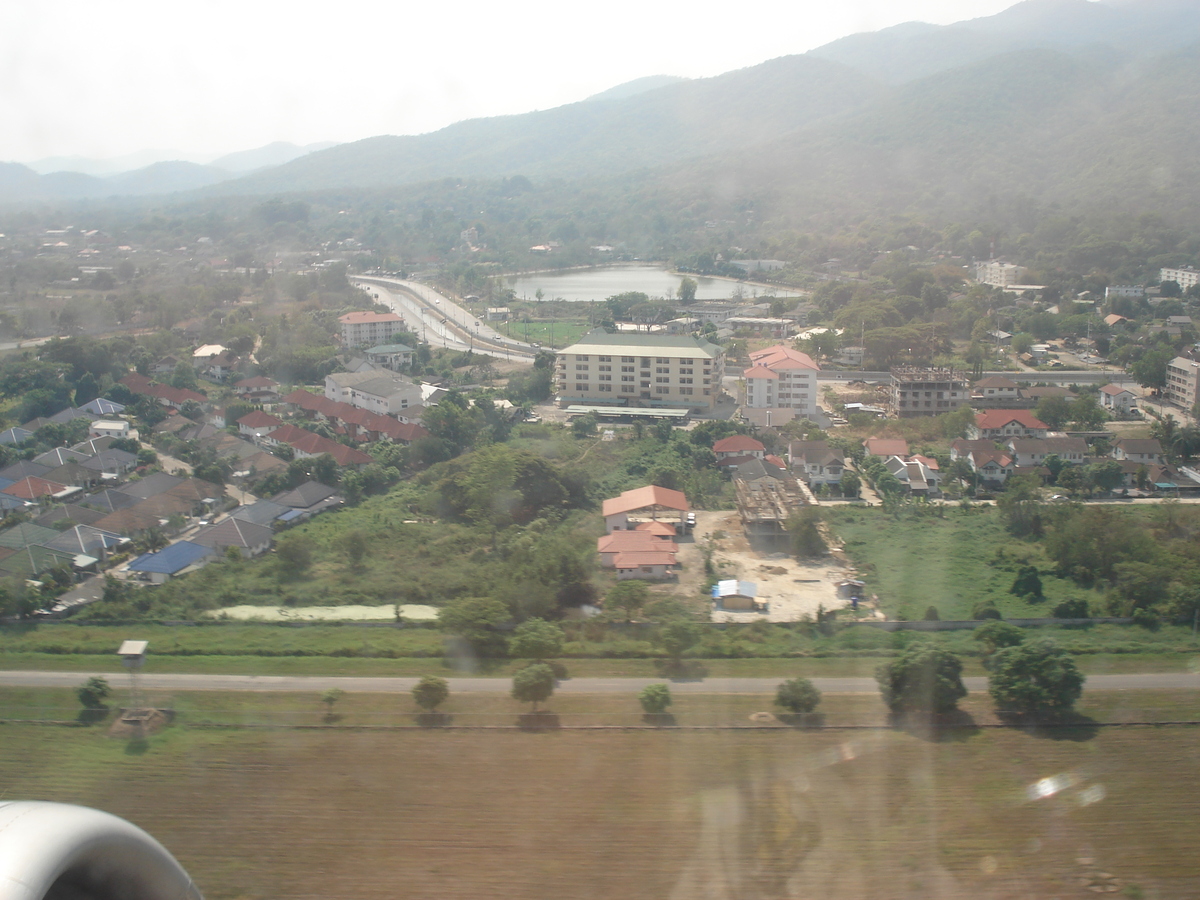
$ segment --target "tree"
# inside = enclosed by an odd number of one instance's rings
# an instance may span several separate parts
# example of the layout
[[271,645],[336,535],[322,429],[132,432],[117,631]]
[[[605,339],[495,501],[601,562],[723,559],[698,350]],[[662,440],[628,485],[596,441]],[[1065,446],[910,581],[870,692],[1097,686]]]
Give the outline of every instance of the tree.
[[573,435],[577,438],[582,438],[594,435],[596,432],[597,418],[589,413],[575,418],[572,422],[572,429]]
[[940,613],[937,607],[933,605],[927,606],[927,608],[923,616],[923,621],[940,621]]
[[954,654],[932,643],[913,644],[899,657],[878,667],[876,677],[883,700],[894,713],[907,712],[941,714],[953,711],[958,701],[967,694],[961,675],[963,662]]
[[1135,362],[1128,369],[1130,375],[1144,387],[1160,390],[1166,386],[1166,367],[1175,354],[1169,350],[1148,350]]
[[85,372],[81,378],[76,382],[74,398],[74,405],[77,407],[84,405],[99,396],[99,386],[95,377],[89,372]]
[[1052,611],[1052,616],[1056,618],[1075,619],[1085,619],[1091,617],[1086,598],[1073,598],[1062,601],[1055,606]]
[[639,702],[647,715],[662,716],[668,707],[672,705],[672,699],[668,685],[661,683],[646,685],[638,695]]
[[1061,429],[1071,418],[1071,404],[1065,397],[1047,396],[1040,399],[1034,410],[1034,416],[1052,429],[1057,430]]
[[516,628],[509,643],[509,652],[510,656],[541,661],[561,655],[564,636],[562,629],[558,626],[539,618],[531,618]]
[[1044,598],[1042,584],[1038,568],[1032,565],[1025,565],[1020,567],[1011,587],[1009,593],[1034,601],[1041,602]]
[[974,630],[972,637],[983,646],[983,655],[985,668],[989,666],[991,658],[998,650],[1023,643],[1026,634],[1018,627],[1006,622],[994,618]]
[[361,529],[353,529],[343,534],[339,542],[352,569],[356,569],[360,567],[368,545],[368,535]]
[[1119,462],[1115,460],[1107,460],[1100,462],[1094,463],[1084,467],[1084,474],[1085,481],[1093,485],[1098,489],[1105,492],[1111,491],[1118,487],[1124,480],[1124,475]]
[[283,536],[277,543],[275,549],[276,557],[283,563],[285,572],[292,577],[303,573],[312,563],[313,555],[316,545],[314,539],[305,534],[296,532]]
[[676,619],[665,624],[659,629],[656,640],[677,664],[683,654],[700,640],[701,634],[700,628],[696,623],[683,619]]
[[89,710],[107,709],[105,701],[111,694],[112,690],[105,678],[98,676],[92,676],[82,685],[76,689],[76,694],[82,706]]
[[1001,716],[1036,719],[1047,718],[1060,718],[1070,711],[1081,695],[1085,679],[1068,653],[1052,641],[1042,639],[1000,649],[992,659],[989,681],[989,691]]
[[605,596],[605,606],[610,609],[620,609],[625,613],[626,621],[631,621],[637,612],[641,610],[649,599],[649,589],[645,582],[637,579],[631,579],[618,582]]
[[412,696],[419,707],[429,712],[435,711],[437,707],[446,701],[449,696],[448,682],[444,679],[434,675],[424,675],[412,689]]
[[775,704],[791,713],[799,715],[806,715],[814,711],[820,702],[821,696],[819,691],[808,678],[798,677],[781,683],[777,689]]
[[1083,429],[1096,429],[1108,419],[1107,414],[1097,401],[1095,396],[1091,394],[1084,394],[1070,404],[1070,420]]
[[820,508],[813,506],[804,506],[792,512],[788,519],[786,526],[791,538],[792,551],[798,558],[812,558],[825,555],[828,551],[826,543],[819,529],[820,517]]
[[690,277],[686,276],[682,278],[678,291],[678,298],[680,302],[685,305],[690,304],[695,301],[698,285],[696,281]]
[[1009,531],[1020,536],[1036,536],[1041,534],[1043,529],[1042,514],[1043,503],[1041,499],[1039,480],[1035,475],[1011,477],[1006,481],[1004,493],[998,498],[997,503],[1002,518]]
[[536,714],[539,704],[549,698],[554,691],[556,678],[553,669],[545,663],[535,663],[519,671],[514,675],[511,692],[511,696],[518,701],[531,703]]
[[861,480],[855,472],[845,468],[840,480],[840,487],[844,497],[848,497],[855,498],[859,496],[861,488]]
[[333,718],[333,711],[336,704],[346,694],[341,688],[330,688],[323,692],[320,697],[321,702],[326,705],[326,719],[329,720]]
[[497,629],[509,621],[510,612],[503,602],[489,598],[463,598],[450,602],[439,611],[438,622],[442,630],[467,642],[478,656],[501,656],[504,648],[504,639]]

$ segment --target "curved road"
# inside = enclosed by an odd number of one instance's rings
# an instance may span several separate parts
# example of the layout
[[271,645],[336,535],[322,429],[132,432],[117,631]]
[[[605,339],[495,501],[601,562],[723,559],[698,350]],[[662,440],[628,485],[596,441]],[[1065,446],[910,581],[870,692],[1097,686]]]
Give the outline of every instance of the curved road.
[[[414,677],[291,676],[270,676],[142,673],[139,684],[146,690],[319,692],[332,687],[359,693],[407,693],[419,680]],[[1126,690],[1171,690],[1200,688],[1200,674],[1186,673],[1094,675],[1087,677],[1086,687],[1099,691]],[[715,694],[772,694],[783,678],[733,677],[671,682],[672,690],[678,693]],[[124,673],[110,671],[93,673],[79,672],[0,671],[0,687],[76,687],[92,674],[113,679]],[[660,678],[577,678],[560,682],[558,693],[599,694],[624,694],[637,692],[647,685],[667,681]],[[876,693],[878,689],[875,679],[861,677],[819,678],[810,679],[822,693]],[[511,687],[510,678],[454,677],[448,679],[451,691],[457,693],[508,693]],[[963,679],[968,691],[986,691],[986,677],[969,677]]]

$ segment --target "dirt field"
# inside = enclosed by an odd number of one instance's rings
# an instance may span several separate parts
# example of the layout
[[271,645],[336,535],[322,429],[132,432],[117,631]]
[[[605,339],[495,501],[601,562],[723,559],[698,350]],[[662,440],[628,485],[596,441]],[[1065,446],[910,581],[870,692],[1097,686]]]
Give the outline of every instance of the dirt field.
[[985,731],[938,743],[896,732],[752,733],[723,732],[395,733],[340,731],[207,731],[175,727],[143,744],[115,741],[83,728],[0,727],[0,775],[6,795],[77,802],[108,809],[147,828],[180,858],[210,900],[365,898],[679,898],[992,898],[1089,896],[1088,885],[1114,886],[1116,896],[1192,897],[1200,887],[1193,843],[1200,802],[1200,753],[1193,728],[1102,730],[1088,741],[1051,740],[1013,731]]
[[765,620],[775,622],[799,621],[804,615],[814,615],[821,604],[826,610],[845,604],[836,597],[836,584],[846,577],[847,569],[832,562],[801,563],[781,553],[770,553],[754,550],[746,539],[737,514],[729,511],[700,511],[691,541],[680,542],[679,559],[684,566],[678,588],[689,597],[696,595],[705,578],[702,548],[707,540],[712,539],[714,550],[713,560],[721,577],[755,582],[758,587],[758,598],[769,603],[769,614],[742,612],[713,612],[713,621],[748,622]]

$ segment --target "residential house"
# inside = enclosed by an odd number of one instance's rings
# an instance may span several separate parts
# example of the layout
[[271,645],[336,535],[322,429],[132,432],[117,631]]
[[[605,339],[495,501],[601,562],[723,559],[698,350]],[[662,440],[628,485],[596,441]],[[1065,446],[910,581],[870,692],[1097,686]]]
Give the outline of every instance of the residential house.
[[60,411],[49,417],[49,422],[55,424],[65,425],[77,419],[83,418],[93,421],[101,417],[86,410],[69,407]]
[[348,403],[353,406],[384,415],[400,412],[412,406],[426,405],[420,386],[397,374],[386,370],[372,370],[358,373],[334,373],[325,378],[325,395],[327,399]]
[[998,485],[1003,484],[1006,479],[1013,474],[1015,463],[1010,452],[993,450],[970,451],[968,458],[973,470],[981,481]]
[[674,553],[655,549],[647,550],[627,551],[617,554],[614,560],[617,580],[639,579],[646,580],[664,580],[673,576],[676,557]]
[[0,445],[18,446],[35,437],[33,432],[20,427],[12,427],[0,432]]
[[42,476],[49,472],[51,467],[26,460],[18,460],[18,461],[0,470],[0,477],[14,482],[29,476]]
[[90,458],[89,454],[59,446],[34,458],[33,462],[47,467],[47,470],[59,467],[68,463],[80,463]]
[[232,547],[237,548],[243,557],[254,557],[266,552],[270,547],[275,533],[270,527],[235,518],[227,518],[219,523],[202,528],[191,538],[191,542],[221,553]]
[[1049,430],[1047,425],[1039,420],[1027,410],[987,410],[976,414],[974,422],[967,429],[968,437],[973,440],[987,439],[994,440],[1001,440],[1013,437],[1023,437],[1044,438]]
[[[52,481],[36,476],[27,476],[0,490],[4,493],[28,502],[43,501],[48,502],[49,498],[63,496],[72,489],[66,484]],[[78,487],[73,490],[79,492]]]
[[989,405],[998,405],[1005,402],[1018,400],[1020,396],[1020,389],[1017,383],[1003,376],[990,376],[974,384],[971,397],[973,402],[980,401]]
[[1087,443],[1083,438],[1061,437],[1048,437],[1043,439],[1021,438],[1011,438],[1005,443],[1013,458],[1014,466],[1020,468],[1030,468],[1043,465],[1048,456],[1055,456],[1069,465],[1085,465],[1088,450]]
[[597,539],[597,551],[600,557],[601,566],[608,568],[616,568],[616,559],[620,554],[634,552],[666,552],[673,555],[678,553],[678,546],[674,541],[657,536],[647,531],[637,529],[629,531],[617,531]]
[[245,415],[237,420],[238,432],[251,438],[257,438],[270,433],[285,424],[283,420],[278,417],[260,410],[256,410]]
[[1111,454],[1114,459],[1125,460],[1140,464],[1164,464],[1163,452],[1160,442],[1156,439],[1142,439],[1120,438],[1113,441]]
[[1119,385],[1109,384],[1101,388],[1100,393],[1101,406],[1114,414],[1121,415],[1128,415],[1136,404],[1137,397],[1133,392]]
[[874,436],[866,439],[863,443],[867,455],[885,459],[892,456],[908,457],[909,453],[908,443],[902,439],[879,438]]
[[55,537],[42,542],[42,545],[50,548],[92,557],[98,560],[106,559],[108,555],[130,542],[125,536],[87,525],[77,525],[60,533]]
[[757,440],[746,435],[734,435],[718,440],[713,446],[713,451],[718,461],[726,460],[732,458],[752,457],[761,459],[765,454],[765,446]]
[[335,489],[320,482],[308,481],[292,490],[282,492],[271,498],[272,502],[288,507],[291,511],[281,515],[277,520],[284,523],[289,523],[308,518],[322,511],[342,505],[344,500]]
[[373,364],[392,371],[398,371],[411,366],[416,352],[411,348],[403,344],[394,343],[392,344],[383,344],[367,349],[365,353],[368,360]]
[[151,364],[148,371],[152,375],[171,375],[182,360],[172,355],[168,355]]
[[220,344],[209,344],[198,347],[192,354],[192,365],[198,365],[207,362],[228,353],[230,349]]
[[681,492],[653,485],[624,491],[619,497],[603,500],[602,514],[605,519],[606,533],[622,530],[633,530],[637,525],[650,521],[659,521],[679,525],[683,523],[689,508],[686,496]]
[[137,439],[138,435],[128,421],[111,419],[100,419],[92,422],[89,431],[89,437],[112,437],[116,439]]
[[1020,392],[1022,398],[1031,400],[1035,403],[1045,398],[1050,397],[1062,398],[1069,401],[1077,398],[1077,394],[1064,387],[1058,386],[1033,386],[1035,387],[1022,388]]
[[100,418],[110,418],[122,414],[125,410],[125,405],[103,398],[96,398],[79,407],[79,409]]
[[291,511],[291,507],[269,500],[261,499],[252,504],[238,507],[230,513],[231,517],[269,527],[284,515]]
[[185,478],[161,472],[153,472],[142,478],[131,482],[125,485],[120,489],[120,493],[141,500],[147,499],[162,493],[183,483]]
[[279,383],[265,376],[255,376],[238,381],[234,385],[234,391],[240,399],[252,402],[268,402],[279,398],[278,390]]
[[74,503],[55,505],[46,510],[41,516],[34,520],[34,524],[57,530],[64,523],[71,525],[91,525],[106,515],[106,513]]
[[718,610],[727,611],[738,611],[763,612],[767,611],[767,603],[757,601],[757,584],[753,582],[729,579],[718,581],[712,588],[711,595]]
[[794,441],[789,444],[788,455],[792,470],[800,475],[802,479],[811,486],[839,484],[845,468],[844,459],[839,451],[834,451],[826,441]]
[[158,584],[164,583],[171,578],[198,569],[213,558],[213,548],[189,541],[179,541],[155,553],[143,554],[129,563],[128,569],[149,581]]

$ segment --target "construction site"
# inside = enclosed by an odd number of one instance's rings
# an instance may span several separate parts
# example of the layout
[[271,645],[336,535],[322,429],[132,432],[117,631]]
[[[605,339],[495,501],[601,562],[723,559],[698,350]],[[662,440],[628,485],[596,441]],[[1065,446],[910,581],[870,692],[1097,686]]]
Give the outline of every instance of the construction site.
[[786,523],[792,512],[802,506],[816,502],[808,487],[785,470],[779,477],[768,476],[752,479],[737,476],[733,479],[738,513],[747,537],[752,543],[759,542],[766,544],[787,539]]

